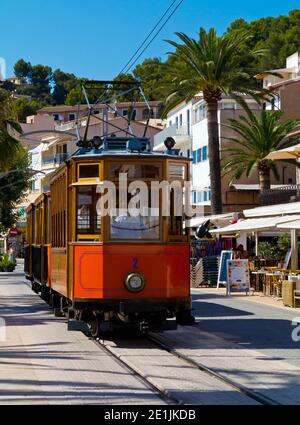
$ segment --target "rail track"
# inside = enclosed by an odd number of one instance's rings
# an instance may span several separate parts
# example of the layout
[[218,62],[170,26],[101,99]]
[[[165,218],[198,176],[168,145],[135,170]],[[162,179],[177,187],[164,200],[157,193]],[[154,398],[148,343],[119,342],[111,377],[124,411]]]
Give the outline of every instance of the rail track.
[[147,339],[166,351],[167,351],[192,366],[223,382],[231,387],[237,391],[254,400],[263,405],[281,405],[278,402],[256,391],[250,389],[234,381],[229,378],[224,376],[200,363],[195,361],[183,354],[179,352],[168,344],[168,339],[160,335],[152,334],[147,335]]
[[121,357],[114,353],[112,349],[106,345],[104,340],[96,339],[91,338],[98,347],[107,354],[112,356],[117,362],[132,374],[142,383],[149,389],[159,396],[164,402],[169,405],[183,405],[183,403],[175,397],[173,396],[167,391],[154,384],[145,376],[139,372],[122,359]]
[[[257,391],[252,390],[215,371],[181,353],[177,350],[171,347],[171,341],[164,336],[158,334],[150,333],[143,338],[152,343],[156,346],[169,353],[193,367],[222,382],[236,391],[257,402],[262,405],[280,405],[280,403],[264,395]],[[167,390],[154,383],[136,369],[127,363],[122,357],[116,354],[110,346],[105,343],[105,340],[95,339],[90,337],[99,348],[109,354],[121,365],[125,368],[147,387],[159,396],[166,404],[173,405],[184,405],[185,403],[181,400],[173,395]],[[30,284],[26,281],[23,282],[30,287]]]
[[[164,351],[169,353],[184,362],[190,367],[194,367],[196,371],[199,370],[212,378],[220,381],[227,386],[229,390],[238,392],[242,394],[247,398],[252,400],[262,405],[279,405],[280,403],[256,391],[249,389],[225,376],[214,371],[184,355],[171,347],[169,340],[163,336],[151,333],[140,340],[145,340],[145,339]],[[179,405],[186,405],[179,397],[175,396],[169,391],[156,384],[145,375],[132,365],[128,364],[123,355],[118,355],[103,339],[92,339],[99,348],[112,356],[121,365],[128,370],[146,386],[158,395],[164,401],[168,404]]]

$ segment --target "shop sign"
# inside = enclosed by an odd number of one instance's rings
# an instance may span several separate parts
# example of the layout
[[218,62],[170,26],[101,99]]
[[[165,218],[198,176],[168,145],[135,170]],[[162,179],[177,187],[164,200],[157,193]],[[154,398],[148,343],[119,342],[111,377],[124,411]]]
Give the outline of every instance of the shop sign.
[[227,295],[236,292],[241,292],[250,293],[250,279],[249,260],[243,259],[239,260],[228,260],[227,263],[228,282],[227,283]]

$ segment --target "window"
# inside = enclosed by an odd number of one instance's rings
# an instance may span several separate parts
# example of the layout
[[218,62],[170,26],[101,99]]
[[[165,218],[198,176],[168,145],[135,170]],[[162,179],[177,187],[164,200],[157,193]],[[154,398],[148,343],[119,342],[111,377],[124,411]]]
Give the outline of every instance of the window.
[[99,178],[99,164],[80,164],[78,167],[78,178],[79,180],[84,179],[92,179]]
[[174,237],[171,239],[175,240],[174,239],[176,240],[176,236],[179,237],[183,236],[183,217],[181,216],[175,216],[176,211],[175,210],[175,201],[176,191],[173,189],[171,189],[170,198],[170,207],[169,228],[169,236],[170,236]]
[[101,234],[101,209],[99,199],[100,201],[100,195],[97,191],[96,186],[81,186],[77,188],[77,235],[81,234],[86,235]]
[[172,125],[172,121],[170,119],[169,123],[169,127],[173,126]]
[[66,235],[66,195],[67,178],[66,174],[63,174],[54,181],[51,185],[51,243],[53,247],[57,248],[61,248],[66,247],[67,242]]
[[197,162],[197,158],[196,151],[193,151],[193,164],[196,164]]
[[208,194],[208,200],[211,201],[211,191],[209,191]]
[[202,160],[205,161],[207,160],[207,146],[204,146],[202,150]]
[[201,192],[198,192],[197,195],[197,202],[199,202],[200,203],[202,199],[202,198],[201,194],[202,196]]
[[201,148],[197,150],[197,162],[201,162]]
[[190,149],[188,149],[187,152],[187,156],[189,159],[190,155]]
[[227,102],[223,103],[223,109],[226,110],[234,110],[235,108],[235,103],[231,102]]
[[187,110],[187,130],[189,136],[190,134],[190,110]]
[[207,192],[205,191],[203,192],[204,196],[204,201],[205,203],[208,199],[207,200],[208,196],[207,198]]
[[186,169],[185,165],[179,164],[171,164],[169,167],[169,177],[170,179],[181,180],[185,180],[186,176]]
[[123,164],[117,163],[110,165],[110,178],[119,178],[119,174],[124,173],[122,174],[127,174],[127,178],[132,179],[139,178],[143,179],[150,178],[161,178],[161,168],[159,165],[143,164]]
[[[149,215],[139,215],[136,217],[125,214],[119,214],[118,205],[117,206],[116,216],[111,217],[110,226],[110,238],[113,240],[159,240],[160,236],[160,217],[151,215],[151,209],[149,208]],[[133,197],[137,196],[139,189],[136,189],[127,195],[127,201],[128,205]],[[151,190],[149,189],[148,195],[149,199],[151,203]],[[120,195],[117,192],[117,203]],[[136,205],[137,210],[140,205]]]
[[94,110],[93,113],[95,115],[99,114],[99,110]]
[[193,201],[195,205],[197,202],[197,192],[193,192]]
[[122,115],[125,116],[129,115],[128,114],[128,109],[123,109],[122,111]]
[[60,117],[59,114],[53,114],[54,119],[55,121],[59,121]]
[[177,116],[176,118],[176,127],[178,130],[179,126],[179,121]]
[[73,121],[77,118],[76,117],[75,113],[70,113],[69,116],[69,121]]
[[179,126],[181,127],[183,124],[183,119],[182,114],[180,114],[179,119]]

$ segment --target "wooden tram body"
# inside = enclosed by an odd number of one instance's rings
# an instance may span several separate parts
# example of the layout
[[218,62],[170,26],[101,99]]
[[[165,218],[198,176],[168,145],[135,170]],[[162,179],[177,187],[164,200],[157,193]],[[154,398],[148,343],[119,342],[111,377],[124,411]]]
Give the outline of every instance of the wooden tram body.
[[[69,330],[87,330],[87,325],[95,337],[102,330],[122,325],[137,326],[142,330],[161,330],[176,327],[176,322],[185,325],[193,324],[191,313],[190,280],[190,254],[188,229],[183,230],[183,217],[163,217],[161,209],[161,194],[159,217],[149,218],[143,228],[138,227],[133,219],[129,229],[125,218],[116,214],[104,215],[102,210],[108,205],[101,202],[99,188],[104,181],[113,181],[119,193],[119,175],[125,172],[129,184],[136,179],[146,183],[149,188],[152,181],[170,181],[180,179],[182,183],[190,178],[190,160],[174,154],[170,149],[167,154],[153,152],[149,149],[138,151],[128,150],[128,138],[105,138],[101,149],[81,148],[53,174],[50,184],[50,192],[42,194],[27,210],[28,229],[25,264],[26,277],[31,280],[33,289],[54,308],[57,315],[65,314],[69,317]],[[144,146],[149,143],[148,139],[134,141]],[[141,287],[131,287],[131,278],[135,286],[142,282]]]

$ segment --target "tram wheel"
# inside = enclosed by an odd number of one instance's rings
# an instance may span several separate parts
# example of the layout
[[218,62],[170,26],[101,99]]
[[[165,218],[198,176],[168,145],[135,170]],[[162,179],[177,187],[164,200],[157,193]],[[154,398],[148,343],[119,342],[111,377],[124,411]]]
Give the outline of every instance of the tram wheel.
[[99,318],[97,316],[94,321],[89,322],[91,336],[94,338],[98,338],[100,336],[101,332],[101,322]]

